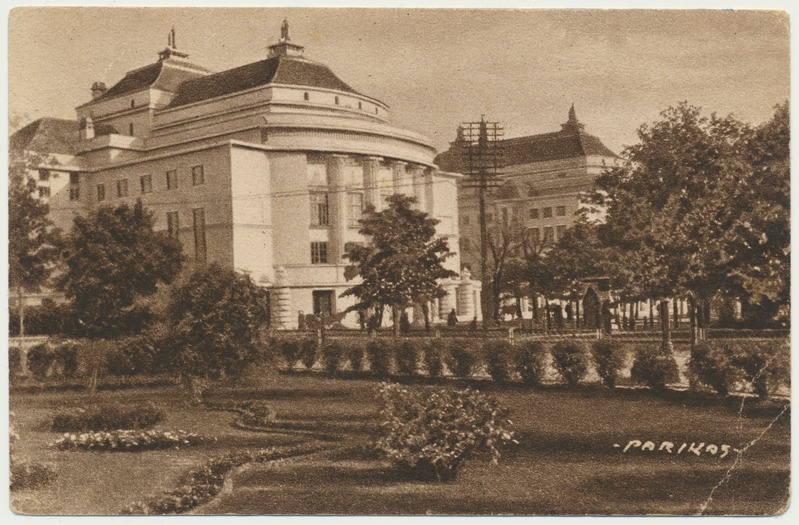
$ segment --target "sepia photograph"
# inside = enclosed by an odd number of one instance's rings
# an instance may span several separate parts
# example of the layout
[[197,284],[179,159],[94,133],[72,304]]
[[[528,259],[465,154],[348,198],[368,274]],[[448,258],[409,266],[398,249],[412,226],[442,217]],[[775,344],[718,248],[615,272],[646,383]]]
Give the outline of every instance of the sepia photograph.
[[39,516],[777,516],[789,510],[791,477],[790,14],[766,9],[344,8],[72,5],[7,8],[8,180],[8,514],[17,519]]

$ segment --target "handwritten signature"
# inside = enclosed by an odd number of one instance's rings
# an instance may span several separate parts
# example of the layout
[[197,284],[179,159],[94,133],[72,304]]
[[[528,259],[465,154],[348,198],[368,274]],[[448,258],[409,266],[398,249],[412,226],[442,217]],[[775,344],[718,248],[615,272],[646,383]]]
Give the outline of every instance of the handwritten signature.
[[[678,455],[684,453],[699,456],[703,454],[714,456],[718,455],[719,460],[726,457],[732,452],[741,453],[740,449],[734,448],[729,445],[725,444],[718,445],[710,443],[700,442],[701,443],[691,442],[690,444],[683,442],[678,447],[675,443],[668,441],[663,441],[658,445],[652,441],[642,441],[634,439],[628,442],[622,449],[622,453],[626,453],[630,451],[655,452],[664,452]],[[613,448],[622,448],[622,444],[614,443]]]

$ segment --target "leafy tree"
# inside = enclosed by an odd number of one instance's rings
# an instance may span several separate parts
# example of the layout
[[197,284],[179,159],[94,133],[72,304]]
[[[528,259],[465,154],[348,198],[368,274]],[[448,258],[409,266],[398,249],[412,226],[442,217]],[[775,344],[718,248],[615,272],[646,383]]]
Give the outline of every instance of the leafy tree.
[[29,175],[31,169],[45,161],[39,155],[27,155],[22,152],[11,150],[9,157],[9,287],[18,297],[19,335],[25,336],[24,323],[25,313],[24,294],[38,292],[46,285],[57,265],[59,256],[60,232],[54,228],[48,217],[49,205],[36,197],[36,180]]
[[400,334],[399,312],[415,303],[425,302],[444,293],[438,284],[438,280],[456,276],[455,272],[444,268],[443,263],[451,255],[446,238],[435,238],[437,220],[423,212],[413,209],[414,198],[395,193],[387,198],[388,207],[378,213],[372,206],[367,207],[364,217],[360,221],[361,227],[359,233],[372,239],[369,245],[352,247],[347,254],[353,264],[345,274],[348,280],[359,276],[362,282],[346,290],[341,296],[351,295],[358,298],[358,302],[346,311],[364,310],[385,305],[392,308],[395,336]]
[[173,367],[189,385],[202,385],[204,381],[238,375],[258,356],[260,328],[267,322],[267,295],[265,290],[254,284],[249,276],[213,263],[194,272],[183,285],[173,290],[168,309],[168,321],[172,335],[170,344],[174,360]]
[[178,274],[183,262],[182,249],[179,241],[163,232],[153,231],[153,214],[145,210],[140,200],[133,207],[123,204],[115,208],[106,206],[100,207],[88,216],[76,217],[66,242],[67,270],[60,283],[78,320],[80,335],[96,338],[111,338],[140,331],[152,317],[151,309],[140,300],[154,294],[160,283],[170,284]]

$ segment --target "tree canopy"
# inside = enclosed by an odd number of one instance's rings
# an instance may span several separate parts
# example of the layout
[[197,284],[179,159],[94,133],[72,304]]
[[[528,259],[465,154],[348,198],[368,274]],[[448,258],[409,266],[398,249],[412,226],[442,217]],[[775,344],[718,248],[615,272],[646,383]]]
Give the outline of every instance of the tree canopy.
[[73,312],[77,319],[79,335],[102,338],[138,332],[152,315],[150,308],[138,301],[155,293],[161,283],[170,284],[179,273],[183,262],[181,242],[161,231],[155,232],[152,213],[144,209],[140,200],[133,205],[123,204],[117,207],[101,206],[89,215],[76,217],[66,241],[66,271],[61,280],[60,285],[71,304]]
[[390,306],[394,313],[395,333],[399,328],[399,311],[416,303],[423,303],[443,294],[437,281],[458,275],[442,265],[452,254],[444,237],[436,238],[436,225],[438,221],[427,214],[413,208],[414,198],[399,194],[386,197],[387,208],[378,212],[372,205],[368,206],[360,223],[359,232],[371,240],[369,244],[353,246],[347,252],[352,265],[345,274],[349,280],[360,276],[361,282],[346,290],[342,295],[358,297],[358,301],[349,311],[378,307],[382,305]]

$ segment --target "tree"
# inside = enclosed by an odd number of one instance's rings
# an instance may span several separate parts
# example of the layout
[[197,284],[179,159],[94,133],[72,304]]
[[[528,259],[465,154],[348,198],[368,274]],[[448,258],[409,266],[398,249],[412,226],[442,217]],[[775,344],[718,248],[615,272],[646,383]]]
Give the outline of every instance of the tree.
[[43,162],[39,156],[26,154],[12,150],[9,158],[9,287],[17,296],[20,326],[19,331],[20,336],[25,336],[24,323],[25,314],[24,293],[39,292],[46,285],[57,265],[60,251],[60,232],[54,228],[48,217],[49,208],[47,203],[35,197],[36,182],[29,174],[31,169]]
[[66,241],[67,270],[60,282],[67,298],[71,300],[72,310],[77,319],[79,335],[94,338],[111,338],[140,331],[152,317],[152,310],[140,300],[155,293],[161,283],[170,284],[179,273],[183,263],[182,248],[178,240],[168,236],[166,232],[153,231],[154,220],[151,212],[146,211],[139,199],[133,207],[123,204],[115,208],[106,206],[100,207],[88,216],[77,216]]
[[348,280],[360,276],[361,282],[346,290],[341,296],[354,296],[358,298],[358,302],[346,310],[353,311],[383,306],[391,306],[395,335],[399,335],[399,312],[414,304],[428,301],[444,293],[437,281],[458,275],[442,265],[451,255],[446,238],[435,238],[437,220],[423,212],[413,209],[414,198],[396,194],[387,197],[387,208],[378,213],[372,205],[368,206],[360,223],[359,233],[372,239],[369,245],[351,247],[347,255],[352,264],[345,274]]
[[183,285],[173,290],[168,308],[168,325],[172,334],[170,346],[173,356],[173,367],[187,384],[194,386],[208,380],[239,375],[258,356],[260,328],[268,321],[267,292],[252,282],[250,277],[215,263],[196,270]]

